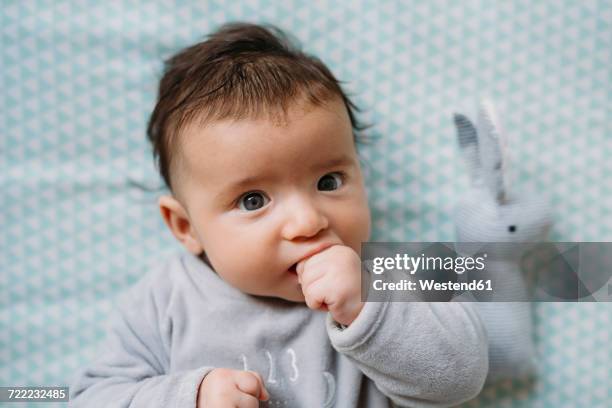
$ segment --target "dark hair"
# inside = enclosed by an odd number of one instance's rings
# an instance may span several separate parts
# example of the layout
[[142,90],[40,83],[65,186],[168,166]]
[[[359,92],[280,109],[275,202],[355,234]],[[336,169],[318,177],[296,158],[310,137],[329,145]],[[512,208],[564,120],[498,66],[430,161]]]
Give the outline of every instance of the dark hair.
[[289,106],[300,96],[313,105],[320,105],[334,97],[340,97],[346,106],[353,130],[355,141],[359,141],[359,132],[367,127],[358,122],[354,112],[359,110],[341,88],[340,83],[326,66],[317,58],[301,51],[296,41],[291,41],[283,31],[273,25],[260,25],[236,22],[223,25],[205,40],[182,50],[165,61],[164,72],[159,84],[158,100],[148,122],[147,136],[152,145],[154,158],[166,186],[172,191],[170,172],[178,155],[175,139],[184,126],[197,119],[203,122],[226,119],[258,118],[262,115],[286,114]]

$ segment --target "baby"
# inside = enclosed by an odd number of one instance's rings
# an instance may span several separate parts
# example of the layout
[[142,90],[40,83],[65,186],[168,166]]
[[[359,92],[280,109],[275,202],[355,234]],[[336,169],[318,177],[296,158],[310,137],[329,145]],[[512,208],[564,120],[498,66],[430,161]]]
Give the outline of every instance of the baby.
[[148,274],[124,296],[102,356],[81,373],[71,388],[72,407],[328,407],[451,406],[472,398],[482,389],[488,368],[487,338],[481,321],[471,303],[361,302],[360,246],[370,235],[370,214],[356,147],[356,133],[360,128],[353,105],[325,64],[294,47],[278,28],[236,23],[223,26],[205,41],[186,48],[168,60],[148,130],[162,177],[172,194],[159,198],[160,213],[173,235],[187,249]]

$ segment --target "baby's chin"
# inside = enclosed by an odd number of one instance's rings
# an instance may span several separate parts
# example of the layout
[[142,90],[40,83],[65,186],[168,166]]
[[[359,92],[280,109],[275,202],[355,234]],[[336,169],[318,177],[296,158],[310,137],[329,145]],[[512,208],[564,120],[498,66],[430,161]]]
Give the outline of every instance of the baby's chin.
[[276,288],[259,289],[239,287],[237,288],[243,292],[250,295],[264,298],[279,299],[295,303],[305,303],[305,298],[301,289],[301,286],[296,282],[295,284],[291,284],[284,287]]
[[290,302],[301,303],[305,303],[305,298],[301,290],[301,286],[298,285],[296,289],[282,290],[274,291],[263,294],[262,296],[273,298],[282,299]]
[[285,281],[281,281],[282,283],[277,287],[272,290],[271,296],[283,299],[292,302],[301,303],[305,303],[305,298],[301,286],[298,281],[296,273],[295,276],[291,274],[289,279]]
[[279,298],[290,302],[297,303],[305,303],[305,298],[301,290],[301,287],[298,286],[298,290],[286,292],[284,293],[274,293],[267,295],[270,297]]
[[305,303],[305,298],[302,292],[300,290],[300,292],[296,294],[292,294],[288,296],[281,296],[282,299],[287,300],[292,302],[301,303]]

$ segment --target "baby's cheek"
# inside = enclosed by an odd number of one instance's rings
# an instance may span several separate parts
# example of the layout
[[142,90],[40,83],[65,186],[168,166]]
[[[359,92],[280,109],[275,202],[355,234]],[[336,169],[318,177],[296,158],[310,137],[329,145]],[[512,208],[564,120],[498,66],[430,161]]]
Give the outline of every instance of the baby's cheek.
[[368,241],[370,233],[370,219],[369,208],[361,206],[352,211],[348,211],[343,215],[344,223],[343,233],[341,237],[344,243],[350,247],[360,255],[361,249],[361,243]]
[[208,255],[211,262],[217,273],[222,279],[236,287],[240,287],[246,276],[249,263],[248,260],[248,254],[243,245],[241,245],[237,240],[229,239],[224,242],[221,241],[217,242],[214,248],[210,248]]
[[245,292],[257,295],[271,295],[270,291],[275,283],[273,270],[275,269],[270,264],[270,252],[263,248],[256,248],[250,247],[242,252],[234,255],[234,276],[238,281],[235,283]]

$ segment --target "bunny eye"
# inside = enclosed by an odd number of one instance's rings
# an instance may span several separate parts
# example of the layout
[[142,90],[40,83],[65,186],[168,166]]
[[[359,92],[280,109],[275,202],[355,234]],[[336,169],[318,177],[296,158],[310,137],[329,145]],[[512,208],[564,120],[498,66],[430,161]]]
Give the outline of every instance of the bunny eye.
[[508,231],[511,233],[514,233],[516,231],[516,227],[515,225],[511,225],[508,227]]

